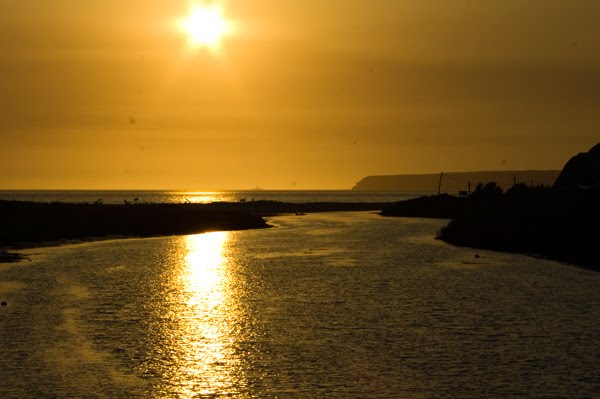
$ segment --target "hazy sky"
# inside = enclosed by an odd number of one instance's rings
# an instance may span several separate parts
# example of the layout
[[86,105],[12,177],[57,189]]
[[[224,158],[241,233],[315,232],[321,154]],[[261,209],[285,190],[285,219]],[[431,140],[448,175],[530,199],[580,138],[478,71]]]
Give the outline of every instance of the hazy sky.
[[176,21],[189,13],[190,2],[181,0],[0,0],[0,188],[163,188],[168,189],[279,188],[283,189],[348,188],[365,175],[511,169],[560,169],[571,155],[589,149],[600,140],[600,0],[232,0],[221,3],[226,17],[235,24],[235,32],[223,40],[219,49],[190,48],[186,35],[177,29]]

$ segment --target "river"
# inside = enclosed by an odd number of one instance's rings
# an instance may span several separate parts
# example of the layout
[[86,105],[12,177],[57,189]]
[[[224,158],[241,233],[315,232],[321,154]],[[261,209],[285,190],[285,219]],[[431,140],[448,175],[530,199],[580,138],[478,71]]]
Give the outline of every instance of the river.
[[0,299],[8,304],[0,308],[0,398],[119,398],[492,398],[589,398],[600,393],[600,274],[535,257],[453,247],[433,238],[445,221],[402,218],[384,218],[364,211],[272,217],[270,229],[142,239],[122,239],[26,250],[31,260],[15,264],[0,264]]

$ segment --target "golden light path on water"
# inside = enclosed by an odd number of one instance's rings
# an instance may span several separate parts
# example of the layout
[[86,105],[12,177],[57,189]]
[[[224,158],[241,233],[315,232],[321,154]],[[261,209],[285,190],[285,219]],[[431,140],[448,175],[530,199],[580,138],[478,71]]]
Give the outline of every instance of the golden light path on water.
[[235,343],[235,327],[231,325],[239,318],[236,312],[234,287],[228,276],[228,257],[230,232],[213,232],[203,234],[187,236],[184,243],[184,264],[180,274],[180,296],[182,312],[179,325],[179,337],[175,338],[178,356],[175,375],[181,379],[175,383],[179,389],[179,397],[187,398],[208,396],[230,391],[241,384],[237,370],[238,366],[232,345]]
[[176,202],[207,203],[225,201],[233,202],[237,201],[233,194],[227,192],[209,191],[187,191],[189,192],[180,193],[174,192],[171,196],[177,199]]

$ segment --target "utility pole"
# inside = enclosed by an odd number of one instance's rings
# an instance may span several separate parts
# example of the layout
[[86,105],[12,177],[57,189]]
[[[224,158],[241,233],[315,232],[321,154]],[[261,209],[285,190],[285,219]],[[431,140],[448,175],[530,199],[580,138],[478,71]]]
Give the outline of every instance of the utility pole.
[[516,186],[517,182],[516,175],[515,173],[513,176],[513,186]]
[[439,183],[438,188],[438,196],[441,195],[441,190],[442,180],[444,172],[442,171],[440,175]]
[[468,181],[468,194],[470,197],[471,191],[471,181]]

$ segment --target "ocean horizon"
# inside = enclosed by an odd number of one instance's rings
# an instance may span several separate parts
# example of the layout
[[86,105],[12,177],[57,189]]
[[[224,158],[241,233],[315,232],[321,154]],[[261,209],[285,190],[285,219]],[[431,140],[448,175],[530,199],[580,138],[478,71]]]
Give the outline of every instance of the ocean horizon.
[[295,203],[330,202],[394,202],[413,198],[430,193],[377,191],[329,190],[268,190],[253,190],[0,190],[0,200],[8,200],[42,202],[89,203],[100,202],[108,204],[139,203],[202,203],[223,202],[256,201],[262,200]]

